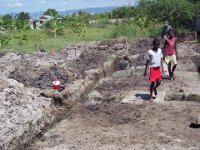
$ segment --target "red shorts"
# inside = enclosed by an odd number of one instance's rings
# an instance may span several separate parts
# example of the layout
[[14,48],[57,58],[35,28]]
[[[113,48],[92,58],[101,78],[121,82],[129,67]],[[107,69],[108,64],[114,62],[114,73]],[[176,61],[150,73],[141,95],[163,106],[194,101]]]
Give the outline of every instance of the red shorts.
[[150,67],[150,72],[149,81],[152,82],[156,82],[158,80],[162,80],[161,71],[160,67]]

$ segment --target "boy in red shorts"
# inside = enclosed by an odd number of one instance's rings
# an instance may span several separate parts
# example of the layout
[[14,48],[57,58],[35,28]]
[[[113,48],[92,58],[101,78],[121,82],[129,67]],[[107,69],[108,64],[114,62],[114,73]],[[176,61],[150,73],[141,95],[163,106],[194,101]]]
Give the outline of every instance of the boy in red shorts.
[[161,67],[163,73],[163,69],[162,58],[163,58],[162,51],[159,47],[160,45],[160,40],[156,38],[153,41],[153,48],[147,52],[147,59],[144,72],[144,76],[148,75],[147,74],[147,69],[149,65],[150,69],[150,73],[149,80],[151,82],[150,89],[150,98],[148,99],[152,100],[153,96],[153,91],[154,93],[154,95],[157,96],[157,89],[158,87],[161,83],[162,78],[161,73]]

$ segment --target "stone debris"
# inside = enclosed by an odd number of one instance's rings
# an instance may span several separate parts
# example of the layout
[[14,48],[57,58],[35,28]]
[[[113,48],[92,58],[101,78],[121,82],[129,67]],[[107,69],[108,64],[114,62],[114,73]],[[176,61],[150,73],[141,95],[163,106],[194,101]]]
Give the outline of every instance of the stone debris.
[[[43,129],[45,125],[51,122],[51,118],[52,116],[50,112],[51,104],[51,99],[46,98],[35,95],[29,91],[25,89],[23,84],[19,83],[15,80],[11,79],[0,78],[0,134],[0,149],[10,149],[8,150],[16,149],[19,143],[24,144],[27,142]],[[20,140],[23,139],[23,141]]]

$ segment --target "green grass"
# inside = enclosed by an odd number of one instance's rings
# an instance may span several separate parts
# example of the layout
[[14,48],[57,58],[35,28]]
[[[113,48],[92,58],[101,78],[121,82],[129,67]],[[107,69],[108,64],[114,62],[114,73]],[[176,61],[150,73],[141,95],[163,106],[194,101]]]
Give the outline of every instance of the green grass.
[[49,51],[53,49],[57,49],[61,48],[70,43],[85,41],[98,41],[111,38],[112,27],[113,29],[114,25],[109,25],[105,28],[87,27],[86,28],[86,34],[87,35],[78,37],[79,36],[70,33],[68,29],[65,29],[63,34],[57,36],[57,38],[55,38],[53,33],[48,32],[45,30],[38,30],[28,31],[23,34],[28,34],[28,41],[24,41],[22,45],[20,47],[19,42],[19,40],[15,38],[17,34],[18,33],[11,33],[7,35],[11,38],[11,40],[8,46],[4,47],[2,50],[12,51],[17,52],[32,52],[37,51],[37,47],[35,47],[36,41],[36,37],[47,37],[41,41],[38,42],[41,48],[46,50]]
[[157,37],[161,36],[162,26],[160,25],[150,26],[144,30],[143,30],[136,25],[137,24],[131,24],[129,25],[127,24],[122,23],[118,25],[114,28],[113,27],[112,37],[114,37],[114,38],[122,36],[126,36],[132,39],[136,39],[144,37]]

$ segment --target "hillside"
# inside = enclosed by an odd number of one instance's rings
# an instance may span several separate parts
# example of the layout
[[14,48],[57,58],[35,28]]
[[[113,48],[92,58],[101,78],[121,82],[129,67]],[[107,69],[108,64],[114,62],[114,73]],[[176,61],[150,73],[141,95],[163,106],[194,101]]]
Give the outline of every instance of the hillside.
[[[81,11],[89,13],[96,13],[98,14],[110,11],[115,8],[117,7],[97,7],[95,8],[87,8],[83,9],[71,10],[62,11],[58,11],[59,14],[64,16],[68,14],[77,13],[75,12]],[[35,12],[33,13],[32,13],[29,15],[33,18],[37,18],[42,15],[43,15],[43,12]]]

